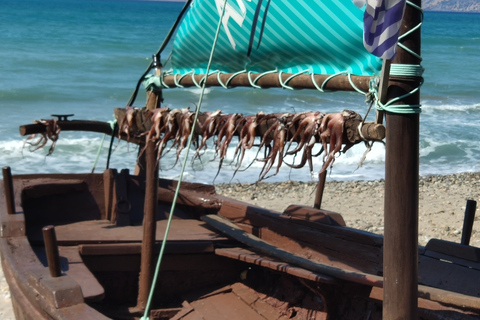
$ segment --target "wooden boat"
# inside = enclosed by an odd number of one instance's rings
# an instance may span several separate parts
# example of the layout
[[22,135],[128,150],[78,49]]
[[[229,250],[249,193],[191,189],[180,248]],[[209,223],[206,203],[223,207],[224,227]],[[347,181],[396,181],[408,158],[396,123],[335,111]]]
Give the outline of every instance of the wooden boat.
[[[150,319],[219,319],[235,317],[241,319],[364,319],[365,314],[371,314],[371,319],[380,318],[383,285],[382,260],[383,237],[349,228],[345,224],[340,214],[309,207],[292,205],[281,214],[218,195],[212,186],[184,182],[180,190],[177,209],[172,221],[159,281],[156,287]],[[138,298],[143,232],[142,223],[145,193],[145,178],[110,169],[101,174],[50,174],[13,176],[15,212],[10,215],[5,209],[8,205],[3,197],[0,201],[2,230],[0,242],[3,268],[10,287],[14,308],[18,319],[134,319],[142,316]],[[474,319],[480,314],[479,281],[479,248],[432,239],[425,248],[420,248],[419,263],[419,306],[421,319]],[[163,239],[170,207],[176,185],[175,181],[159,180],[158,205],[154,227],[157,239]],[[49,271],[46,253],[58,250],[60,275],[53,277]],[[55,225],[56,242],[48,247],[50,226]],[[158,256],[161,241],[156,240],[152,255]]]
[[[226,318],[251,319],[363,319],[367,313],[373,319],[381,317],[382,285],[382,259],[383,237],[349,228],[345,224],[340,214],[309,207],[292,205],[281,214],[218,195],[212,186],[184,182],[180,190],[177,210],[172,221],[159,280],[155,290],[150,319],[222,319]],[[50,174],[13,176],[14,214],[7,213],[5,197],[1,199],[2,236],[0,240],[3,268],[10,287],[17,319],[136,319],[142,315],[138,299],[143,232],[142,223],[145,193],[145,178],[110,169],[101,174]],[[425,248],[420,248],[419,263],[419,311],[422,319],[474,319],[480,315],[479,249],[432,239]],[[159,180],[158,208],[154,225],[157,239],[163,239],[170,207],[176,185],[175,181]],[[61,275],[54,277],[49,271],[46,252],[58,250]],[[48,248],[49,225],[55,225],[56,242]],[[161,241],[156,240],[152,255],[158,256]]]
[[[386,195],[386,209],[393,218],[386,219],[385,237],[346,227],[341,214],[319,208],[321,200],[312,207],[292,205],[283,212],[276,212],[217,195],[213,186],[159,179],[155,161],[157,153],[153,144],[146,146],[140,170],[132,174],[127,170],[106,169],[102,174],[51,174],[11,175],[9,167],[3,168],[3,183],[0,187],[4,196],[0,198],[0,245],[3,269],[8,282],[17,319],[347,319],[393,319],[392,313],[403,319],[404,309],[422,319],[477,319],[480,315],[480,248],[433,239],[424,247],[417,247],[415,196],[418,191],[404,193],[402,200],[397,196],[418,178],[418,137],[415,133],[419,116],[403,116],[387,113],[387,152],[391,152],[394,163],[387,162]],[[71,121],[62,116],[58,121],[63,130],[90,130],[115,135],[107,123]],[[203,82],[211,84],[211,80],[238,87],[246,79],[256,85],[273,86],[268,78],[246,74],[232,80],[230,75],[209,76]],[[46,138],[58,139],[58,132],[46,129],[43,123],[21,128],[22,134],[43,133]],[[306,86],[304,79],[282,74],[274,77],[283,84]],[[185,85],[202,82],[201,78],[168,76],[163,80]],[[390,79],[391,93],[419,80]],[[328,83],[327,88],[336,89],[348,82],[348,75]],[[150,129],[147,121],[136,121],[136,129],[143,132]],[[358,76],[353,81],[359,86],[369,86],[366,77]],[[390,150],[405,141],[414,143],[406,150]],[[127,110],[118,113],[118,123],[128,122]],[[158,92],[149,92],[152,101],[159,101]],[[128,136],[128,129],[121,138],[143,143]],[[401,168],[389,171],[392,166],[399,163]],[[400,274],[399,278],[390,279],[395,272]]]

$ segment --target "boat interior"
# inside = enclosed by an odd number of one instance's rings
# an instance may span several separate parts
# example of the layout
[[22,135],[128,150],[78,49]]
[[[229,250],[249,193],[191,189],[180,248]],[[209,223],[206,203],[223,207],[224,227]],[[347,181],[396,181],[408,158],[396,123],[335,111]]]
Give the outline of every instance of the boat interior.
[[[168,235],[151,305],[150,319],[362,319],[369,313],[371,319],[381,319],[383,274],[382,256],[383,240],[382,236],[346,227],[341,214],[309,207],[292,205],[283,212],[274,212],[216,194],[213,186],[191,183],[182,184],[170,226],[168,218],[177,182],[160,179],[157,196],[158,205],[154,224],[153,261],[157,261],[166,231]],[[140,319],[143,311],[140,295],[143,286],[150,290],[152,278],[145,281],[141,278],[142,251],[145,245],[143,220],[146,178],[123,171],[108,169],[102,174],[58,174],[13,176],[16,214],[2,213],[2,236],[9,251],[24,253],[2,257],[10,260],[4,266],[19,286],[26,285],[32,286],[61,311],[67,313],[81,305],[97,319],[98,313],[112,319]],[[434,239],[425,247],[419,247],[419,313],[426,319],[473,319],[479,311],[479,249]],[[51,277],[48,250],[58,250],[60,277]],[[48,240],[49,232],[53,232],[53,241]],[[32,274],[41,272],[36,281]]]

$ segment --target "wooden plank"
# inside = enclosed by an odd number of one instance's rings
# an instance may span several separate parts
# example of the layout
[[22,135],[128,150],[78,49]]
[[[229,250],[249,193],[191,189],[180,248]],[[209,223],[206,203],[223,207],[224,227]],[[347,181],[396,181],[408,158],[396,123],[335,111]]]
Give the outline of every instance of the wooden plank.
[[243,320],[247,319],[252,320],[264,320],[266,319],[255,311],[236,295],[230,291],[231,292],[224,292],[201,299],[190,302],[193,308],[202,315],[205,319],[226,320]]
[[[57,242],[61,245],[95,244],[116,243],[141,242],[142,238],[143,230],[142,226],[128,226],[118,227],[107,220],[88,220],[69,224],[56,226]],[[174,219],[171,224],[171,228],[168,240],[173,241],[224,241],[228,239],[207,228],[206,223],[196,220],[190,220]],[[156,235],[156,239],[163,239],[164,234],[167,222],[166,220],[157,221]],[[34,243],[43,244],[41,233],[35,230],[30,234],[29,239]]]
[[443,240],[439,239],[431,239],[427,244],[425,248],[425,255],[432,255],[434,252],[448,256],[452,258],[457,258],[466,260],[477,263],[472,263],[472,266],[480,264],[480,248],[470,246]]
[[216,254],[222,256],[257,265],[281,272],[283,272],[298,277],[309,280],[322,283],[333,284],[340,283],[337,279],[327,275],[310,271],[281,261],[277,261],[265,256],[259,255],[249,250],[241,248],[222,248],[214,250]]
[[[354,272],[317,263],[277,248],[246,232],[239,228],[234,224],[218,216],[209,215],[201,218],[213,226],[229,236],[251,247],[256,251],[275,258],[306,269],[324,274],[340,279],[356,283],[378,287],[383,287],[383,278],[378,276],[360,272]],[[435,301],[448,305],[475,310],[480,310],[480,298],[477,296],[472,296],[467,294],[449,291],[418,284],[418,297]]]
[[83,262],[83,261],[79,253],[78,247],[65,247],[59,246],[59,253],[61,258],[66,259],[68,263],[68,267],[61,272],[63,272],[75,280],[80,285],[84,297],[87,302],[101,301],[104,297],[104,289]]
[[[79,245],[79,250],[81,255],[97,256],[114,255],[132,255],[141,253],[141,243],[111,243],[107,244],[87,244]],[[166,253],[186,254],[195,253],[210,253],[214,252],[214,247],[211,241],[200,241],[178,241],[174,242],[172,241],[168,242],[165,248]],[[160,245],[158,242],[154,248],[154,252],[158,253],[160,249]]]
[[[241,223],[253,225],[257,227],[268,227],[277,221],[291,230],[301,229],[302,225],[306,224],[297,220],[292,219],[287,215],[279,213],[226,197],[218,195],[217,199],[223,203],[218,213],[219,215],[227,218],[237,223]],[[368,245],[383,246],[383,238],[382,236],[366,232],[361,230],[344,227],[331,226],[319,223],[309,223],[308,227],[315,229],[334,237]],[[328,213],[328,211],[320,210]]]
[[346,270],[357,272],[362,272],[381,276],[383,271],[382,264],[382,252],[381,248],[371,246],[367,246],[322,234],[315,238],[315,233],[307,233],[302,237],[298,237],[294,239],[290,238],[289,235],[285,236],[283,232],[273,229],[263,227],[260,231],[261,239],[273,245],[281,248],[287,251],[314,262]]
[[267,303],[263,300],[258,298],[258,296],[252,292],[253,290],[241,283],[236,283],[232,285],[231,284],[232,292],[240,298],[266,320],[271,320],[288,319],[288,317],[280,314],[274,307]]
[[[295,252],[304,257],[319,262],[332,264],[355,271],[360,271],[380,275],[382,271],[382,237],[346,227],[331,226],[326,224],[306,221],[301,219],[292,219],[288,214],[276,214],[263,209],[250,206],[244,206],[241,202],[230,202],[224,202],[219,214],[231,218],[237,222],[255,225],[260,230],[256,234],[261,238],[271,243],[275,241],[275,245],[291,252]],[[324,212],[325,216],[330,213],[311,208],[312,213]]]
[[247,233],[228,220],[219,216],[212,215],[202,216],[202,220],[203,220],[227,235],[249,246],[253,247],[257,251],[262,253],[298,266],[314,272],[317,272],[341,279],[371,286],[382,286],[382,279],[381,277],[365,273],[349,271],[313,262],[308,259],[300,257],[296,255],[271,245],[255,236]]
[[418,282],[421,284],[467,295],[475,297],[480,297],[480,271],[476,269],[471,268],[455,264],[449,261],[444,261],[424,256],[419,256],[419,278]]
[[39,198],[51,195],[57,195],[69,193],[83,192],[88,190],[88,185],[84,180],[78,179],[50,179],[32,180],[31,182],[27,182],[24,186],[22,191],[25,196],[32,198]]

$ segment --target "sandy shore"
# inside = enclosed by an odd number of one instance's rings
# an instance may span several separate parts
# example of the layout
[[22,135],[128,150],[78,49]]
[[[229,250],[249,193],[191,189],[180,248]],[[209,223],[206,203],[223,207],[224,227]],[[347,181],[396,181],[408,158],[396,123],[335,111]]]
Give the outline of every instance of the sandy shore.
[[[480,200],[480,172],[478,173],[466,173],[443,176],[430,176],[421,178],[419,182],[419,244],[424,245],[432,238],[438,238],[451,241],[460,242],[466,203],[466,199]],[[383,235],[384,197],[384,181],[347,181],[343,182],[331,181],[327,178],[321,208],[342,214],[347,226]],[[290,204],[313,205],[316,191],[316,184],[289,181],[280,183],[238,184],[216,185],[217,192],[224,195],[281,212]],[[476,232],[475,227],[480,230],[480,226],[474,225],[470,244],[474,246],[480,246],[480,231]]]
[[[466,203],[466,199],[480,200],[480,172],[478,173],[467,173],[444,176],[431,176],[421,178],[419,182],[419,245],[425,245],[432,237],[456,242],[460,242]],[[331,181],[327,180],[322,203],[322,208],[342,214],[347,226],[379,234],[383,234],[384,181],[351,181],[343,182]],[[238,184],[216,185],[217,193],[221,194],[256,205],[282,212],[289,204],[313,205],[316,191],[316,184],[289,181],[280,183]],[[14,319],[8,287],[2,273],[0,271],[0,319],[7,320]],[[470,244],[474,246],[480,246],[480,229],[479,225],[474,225]]]

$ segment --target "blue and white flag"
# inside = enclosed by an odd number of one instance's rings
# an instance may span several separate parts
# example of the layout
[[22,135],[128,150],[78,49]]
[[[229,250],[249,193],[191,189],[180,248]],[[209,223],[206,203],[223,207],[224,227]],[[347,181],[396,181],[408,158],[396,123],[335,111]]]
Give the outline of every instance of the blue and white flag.
[[364,45],[367,50],[374,55],[383,59],[391,59],[395,56],[399,33],[403,17],[406,1],[407,0],[366,0],[366,6],[364,14]]

